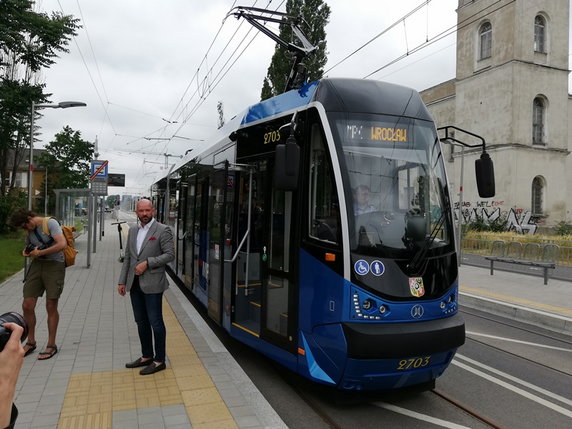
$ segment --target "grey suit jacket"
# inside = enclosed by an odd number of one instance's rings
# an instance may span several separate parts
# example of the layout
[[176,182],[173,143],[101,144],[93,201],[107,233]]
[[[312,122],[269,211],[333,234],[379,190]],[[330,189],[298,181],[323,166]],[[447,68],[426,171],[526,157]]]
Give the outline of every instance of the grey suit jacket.
[[148,263],[148,268],[143,274],[139,276],[139,282],[142,292],[147,293],[159,293],[165,291],[168,287],[168,282],[165,269],[167,264],[174,260],[175,256],[172,230],[167,226],[160,223],[155,220],[148,231],[139,253],[137,253],[137,237],[139,228],[137,224],[129,229],[124,262],[122,268],[118,284],[125,284],[127,292],[131,289],[135,275],[135,266],[146,259]]

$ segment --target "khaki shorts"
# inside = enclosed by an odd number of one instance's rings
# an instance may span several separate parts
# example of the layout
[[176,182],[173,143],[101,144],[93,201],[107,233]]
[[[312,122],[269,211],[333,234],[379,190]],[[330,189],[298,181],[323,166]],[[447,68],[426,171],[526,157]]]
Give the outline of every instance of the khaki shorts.
[[23,294],[24,298],[34,297],[35,298],[43,296],[44,291],[46,291],[46,298],[51,299],[59,299],[64,287],[65,273],[65,267],[64,262],[49,260],[34,259],[30,265],[23,290]]

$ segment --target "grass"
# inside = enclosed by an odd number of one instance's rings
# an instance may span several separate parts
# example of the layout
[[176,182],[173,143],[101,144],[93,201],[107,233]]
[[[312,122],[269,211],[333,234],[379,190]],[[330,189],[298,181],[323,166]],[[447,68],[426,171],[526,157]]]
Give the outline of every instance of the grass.
[[0,265],[0,283],[9,277],[21,270],[24,266],[24,259],[21,253],[25,245],[23,235],[19,233],[14,233],[0,236],[0,261],[3,261]]

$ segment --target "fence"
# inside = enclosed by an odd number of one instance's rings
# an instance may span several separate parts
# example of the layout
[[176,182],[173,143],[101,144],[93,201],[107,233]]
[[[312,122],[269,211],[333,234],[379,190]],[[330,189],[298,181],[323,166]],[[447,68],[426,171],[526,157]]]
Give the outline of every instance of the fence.
[[[463,237],[462,242],[462,252],[484,255],[491,255],[493,242],[497,240],[488,240],[472,238],[467,238]],[[556,260],[557,265],[572,266],[572,247],[563,245],[564,243],[568,244],[569,241],[565,242],[564,240],[550,239],[536,239],[535,242],[541,245],[548,244],[557,244],[560,248],[560,256],[557,262]],[[527,244],[523,240],[522,244]],[[515,242],[519,240],[511,240]],[[510,241],[509,239],[504,241]]]

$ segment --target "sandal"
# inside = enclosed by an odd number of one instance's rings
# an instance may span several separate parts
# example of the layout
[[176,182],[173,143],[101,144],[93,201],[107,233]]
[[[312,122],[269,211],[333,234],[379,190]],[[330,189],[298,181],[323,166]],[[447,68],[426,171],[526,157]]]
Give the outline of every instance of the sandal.
[[39,353],[38,360],[45,360],[49,359],[55,355],[58,351],[56,344],[52,346],[48,345],[47,347],[46,345],[46,349],[50,349],[50,351],[46,351],[42,352]]
[[24,356],[27,356],[35,351],[37,346],[36,347],[36,342],[28,342],[23,346],[25,347],[29,347],[25,352]]

